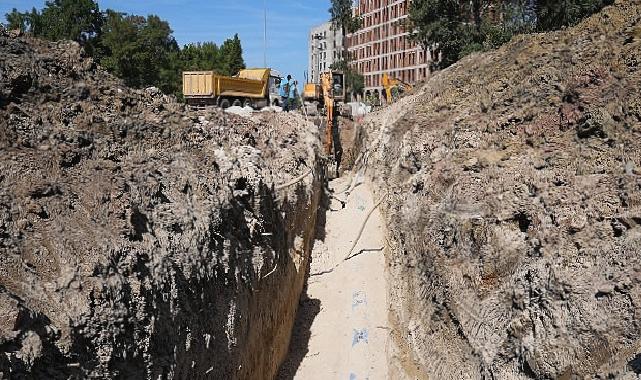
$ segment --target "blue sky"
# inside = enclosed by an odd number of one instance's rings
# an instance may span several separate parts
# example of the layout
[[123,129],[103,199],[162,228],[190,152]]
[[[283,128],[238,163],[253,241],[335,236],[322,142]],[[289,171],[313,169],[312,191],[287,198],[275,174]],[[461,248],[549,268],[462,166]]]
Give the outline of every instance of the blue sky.
[[[169,22],[180,45],[192,42],[205,41],[213,41],[219,44],[226,39],[238,33],[243,44],[245,62],[250,67],[263,67],[263,0],[97,0],[102,11],[109,8],[131,14],[145,15],[154,14]],[[267,52],[268,66],[278,69],[283,74],[291,73],[300,82],[304,81],[303,72],[307,70],[308,32],[311,27],[329,20],[330,0],[265,0],[267,4],[268,48]],[[35,7],[41,10],[45,0],[0,0],[0,14],[4,23],[4,15],[15,7],[22,11]]]

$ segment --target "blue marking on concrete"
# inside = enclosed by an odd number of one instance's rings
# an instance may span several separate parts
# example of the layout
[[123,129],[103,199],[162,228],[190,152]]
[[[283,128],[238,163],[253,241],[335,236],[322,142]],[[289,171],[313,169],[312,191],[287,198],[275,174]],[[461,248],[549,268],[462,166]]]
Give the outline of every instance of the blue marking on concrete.
[[353,296],[352,309],[354,309],[361,305],[367,305],[367,301],[366,294],[364,291],[357,291],[353,293]]
[[365,329],[358,330],[354,329],[353,332],[353,336],[352,347],[353,347],[360,342],[364,342],[368,345],[368,331],[365,327]]
[[352,380],[356,380],[357,378],[357,377],[354,373],[350,373],[350,375],[349,379]]

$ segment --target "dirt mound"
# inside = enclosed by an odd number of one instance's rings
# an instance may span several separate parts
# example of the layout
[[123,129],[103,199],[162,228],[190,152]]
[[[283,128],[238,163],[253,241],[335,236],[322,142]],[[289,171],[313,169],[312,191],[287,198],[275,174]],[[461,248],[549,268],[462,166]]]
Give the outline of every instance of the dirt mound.
[[315,128],[300,119],[265,114],[257,122],[217,111],[191,112],[154,88],[133,91],[105,72],[73,42],[52,43],[28,38],[15,38],[0,31],[0,274],[0,377],[17,378],[26,374],[40,378],[206,378],[215,374],[221,378],[267,378],[273,375],[286,352],[314,232],[322,179]]
[[386,211],[391,246],[392,307],[402,340],[415,363],[405,365],[434,379],[631,378],[640,373],[641,341],[641,125],[641,6],[636,2],[619,2],[574,28],[555,33],[521,36],[497,51],[469,57],[431,78],[422,92],[368,118],[366,143],[370,172],[381,193],[389,194]]

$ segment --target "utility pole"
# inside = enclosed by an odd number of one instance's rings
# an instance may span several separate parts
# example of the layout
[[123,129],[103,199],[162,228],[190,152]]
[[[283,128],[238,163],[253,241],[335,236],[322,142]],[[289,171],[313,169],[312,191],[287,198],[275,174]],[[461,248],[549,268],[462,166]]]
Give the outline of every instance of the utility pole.
[[264,67],[267,68],[267,11],[266,0],[263,0],[264,4]]

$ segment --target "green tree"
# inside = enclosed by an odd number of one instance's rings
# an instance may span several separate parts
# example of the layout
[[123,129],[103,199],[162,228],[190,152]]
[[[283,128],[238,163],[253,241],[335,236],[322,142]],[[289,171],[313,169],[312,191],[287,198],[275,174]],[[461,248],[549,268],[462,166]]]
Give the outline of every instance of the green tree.
[[598,11],[606,5],[611,4],[614,0],[461,0],[414,0],[410,5],[409,22],[404,26],[412,32],[412,37],[432,52],[432,66],[437,69],[449,66],[471,52],[495,48],[509,41],[514,35],[531,32],[535,30],[544,31],[554,30],[566,26],[573,25],[582,19]]
[[7,22],[7,28],[10,30],[14,30],[18,29],[24,32],[29,32],[36,35],[42,30],[41,21],[41,16],[37,10],[33,7],[31,12],[27,12],[21,13],[15,8],[13,8],[12,12],[8,13],[5,15]]
[[177,92],[179,86],[178,47],[168,23],[153,14],[147,17],[128,15],[111,10],[107,10],[105,24],[102,31],[101,46],[103,50],[102,55],[99,60],[102,66],[116,75],[124,79],[126,84],[133,87],[157,86],[167,93]]
[[463,48],[464,42],[464,35],[462,26],[464,20],[461,6],[459,1],[455,0],[415,0],[410,7],[409,18],[409,28],[414,30],[413,38],[422,44],[425,49],[431,51],[433,65],[437,68],[447,67],[459,59],[459,55]]
[[31,12],[20,13],[15,7],[11,13],[6,14],[9,29],[19,29],[25,32],[29,32],[33,35],[51,40],[73,40],[82,44],[92,56],[101,29],[103,18],[98,6],[94,0],[55,0],[46,2],[42,12],[38,12],[34,7]]
[[537,28],[541,31],[546,31],[558,29],[565,27],[574,25],[584,18],[592,14],[597,12],[605,6],[613,4],[613,0],[538,0],[536,8],[537,14]]
[[28,31],[30,23],[29,17],[29,13],[23,13],[19,12],[16,8],[13,8],[11,12],[5,15],[7,22],[7,29],[12,30],[20,30],[24,32]]
[[243,53],[241,42],[237,34],[235,34],[233,38],[226,40],[220,48],[219,53],[220,61],[219,72],[224,75],[234,75],[246,67],[242,54]]
[[153,15],[146,17],[125,14],[110,9],[101,13],[95,0],[52,0],[47,2],[40,13],[35,8],[30,12],[21,13],[16,8],[6,15],[8,29],[19,29],[50,40],[70,39],[80,42],[88,53],[106,69],[124,80],[127,85],[134,87],[157,86],[165,92],[180,95],[181,71],[186,70],[212,70],[225,75],[233,75],[245,67],[241,41],[237,35],[225,41],[221,47],[212,42],[200,43],[187,45],[182,50],[178,47],[168,23]]
[[351,96],[362,93],[364,86],[364,77],[357,70],[350,66],[351,58],[349,51],[349,47],[347,35],[357,32],[362,26],[362,18],[354,16],[352,8],[353,0],[332,0],[329,11],[331,18],[332,25],[335,30],[341,30],[343,43],[343,51],[339,61],[335,62],[330,68],[333,70],[340,70],[344,72],[345,76],[345,85],[348,92]]
[[212,42],[206,42],[204,43],[199,43],[186,45],[182,50],[180,59],[184,70],[188,71],[209,70],[213,70],[220,73],[221,71],[221,67],[220,52],[218,46]]
[[44,37],[51,40],[73,40],[85,44],[95,38],[99,34],[102,24],[102,16],[100,12],[98,4],[93,0],[55,0],[51,1],[47,1],[45,6],[40,15],[40,30],[34,30],[34,34]]
[[335,30],[341,30],[343,39],[343,51],[342,60],[351,61],[348,51],[349,47],[346,39],[347,34],[354,33],[362,27],[362,20],[358,17],[354,17],[352,9],[352,0],[331,0],[331,7],[329,10],[332,24]]

